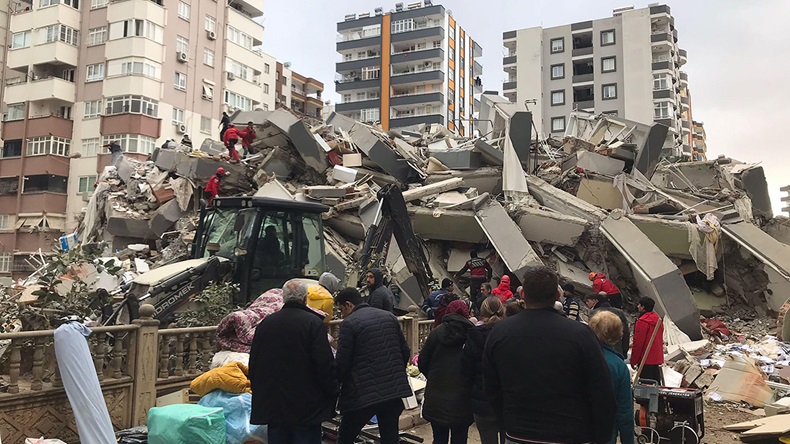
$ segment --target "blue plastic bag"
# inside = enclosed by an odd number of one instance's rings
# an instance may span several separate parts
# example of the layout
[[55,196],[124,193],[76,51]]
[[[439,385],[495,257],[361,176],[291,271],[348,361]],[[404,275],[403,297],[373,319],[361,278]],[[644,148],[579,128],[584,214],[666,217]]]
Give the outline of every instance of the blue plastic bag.
[[252,397],[249,393],[235,394],[231,394],[221,390],[213,390],[201,398],[198,404],[207,407],[221,407],[224,411],[226,423],[226,428],[227,444],[243,444],[248,441],[266,442],[267,432],[267,426],[263,425],[251,425],[250,421]]

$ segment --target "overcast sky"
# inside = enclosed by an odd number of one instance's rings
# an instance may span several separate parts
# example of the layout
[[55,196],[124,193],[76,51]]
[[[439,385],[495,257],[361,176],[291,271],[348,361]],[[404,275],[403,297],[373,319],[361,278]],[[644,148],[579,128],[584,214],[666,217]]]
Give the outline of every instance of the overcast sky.
[[[790,41],[787,37],[787,19],[790,15],[790,0],[761,0],[757,2],[737,0],[684,0],[668,2],[679,34],[679,46],[688,51],[688,63],[681,68],[689,74],[693,119],[705,122],[709,159],[722,154],[746,162],[761,162],[766,171],[775,213],[781,208],[779,187],[790,184],[790,145],[782,131],[790,131],[790,115],[787,111],[790,100]],[[334,91],[335,63],[340,59],[336,51],[336,23],[349,13],[372,12],[378,5],[390,11],[396,2],[386,3],[376,0],[267,0],[265,7],[263,49],[281,61],[291,61],[293,70],[324,82],[327,100],[338,101]],[[457,21],[483,48],[483,57],[479,59],[484,69],[484,89],[501,91],[504,74],[502,70],[502,32],[537,26],[549,27],[611,16],[612,9],[623,6],[645,7],[649,2],[644,1],[629,3],[625,0],[533,0],[527,1],[497,0],[433,1],[451,10]]]

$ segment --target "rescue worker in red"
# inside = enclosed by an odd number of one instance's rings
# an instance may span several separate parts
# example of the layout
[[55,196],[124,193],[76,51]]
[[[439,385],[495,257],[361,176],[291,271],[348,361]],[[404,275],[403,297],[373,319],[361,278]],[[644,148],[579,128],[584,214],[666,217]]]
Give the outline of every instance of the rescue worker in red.
[[235,147],[235,145],[240,137],[240,133],[233,123],[230,123],[224,135],[224,143],[228,149],[231,162],[239,162],[240,158],[238,153]]
[[602,273],[591,272],[589,275],[589,279],[593,282],[593,292],[598,293],[605,292],[612,306],[618,308],[622,308],[622,297],[619,289],[612,281],[608,279],[606,275]]
[[210,205],[214,198],[218,196],[221,184],[221,179],[230,174],[223,169],[225,168],[219,167],[216,172],[209,180],[205,187],[204,192],[204,197],[207,201],[207,204]]
[[477,304],[481,289],[482,284],[490,281],[492,270],[490,264],[484,259],[478,257],[477,251],[473,250],[470,254],[470,258],[460,270],[455,275],[456,278],[464,273],[468,270],[470,273],[470,286],[472,299],[473,303]]
[[239,131],[238,132],[241,139],[243,150],[243,158],[246,158],[247,155],[251,153],[251,145],[254,141],[256,137],[256,133],[253,126],[254,125],[252,121],[249,121],[246,127]]
[[[661,366],[664,362],[663,343],[663,324],[659,325],[660,319],[659,315],[653,311],[655,304],[654,300],[648,297],[644,297],[640,299],[637,307],[639,311],[640,315],[634,326],[633,344],[631,353],[630,362],[633,368],[637,369],[646,354],[645,364],[639,379],[650,379],[662,384],[663,380]],[[648,345],[655,329],[658,324],[657,331],[653,342],[648,350]]]

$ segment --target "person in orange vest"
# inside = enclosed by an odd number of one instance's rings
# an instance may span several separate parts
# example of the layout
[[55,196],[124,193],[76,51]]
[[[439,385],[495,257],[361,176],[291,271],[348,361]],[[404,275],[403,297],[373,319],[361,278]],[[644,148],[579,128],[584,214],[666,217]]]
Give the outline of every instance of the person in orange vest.
[[214,198],[218,196],[221,185],[221,179],[229,174],[229,172],[226,172],[224,168],[219,167],[216,172],[209,180],[204,190],[204,196],[207,200],[207,204],[210,205]]
[[239,162],[240,158],[238,153],[235,147],[235,145],[240,137],[239,131],[232,122],[229,124],[225,132],[223,141],[228,149],[231,162]]
[[619,289],[612,281],[608,279],[606,275],[602,273],[591,272],[589,275],[589,279],[593,282],[593,292],[598,293],[604,292],[608,298],[611,305],[617,308],[622,308],[622,297]]
[[254,142],[257,135],[254,129],[253,122],[249,121],[246,127],[239,131],[238,131],[240,136],[243,149],[243,156],[245,159],[247,155],[251,153],[251,144]]

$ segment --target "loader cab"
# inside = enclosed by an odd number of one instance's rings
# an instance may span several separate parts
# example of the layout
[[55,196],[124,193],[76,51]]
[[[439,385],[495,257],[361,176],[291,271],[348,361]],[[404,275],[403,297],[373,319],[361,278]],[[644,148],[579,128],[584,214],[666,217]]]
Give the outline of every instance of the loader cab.
[[209,207],[202,209],[200,220],[193,247],[193,257],[198,258],[215,255],[228,260],[233,264],[233,281],[239,284],[241,290],[236,303],[244,304],[256,298],[269,289],[281,287],[288,280],[294,278],[308,278],[317,279],[325,270],[323,231],[321,213],[327,211],[328,207],[315,203],[260,197],[229,197],[214,199]]

